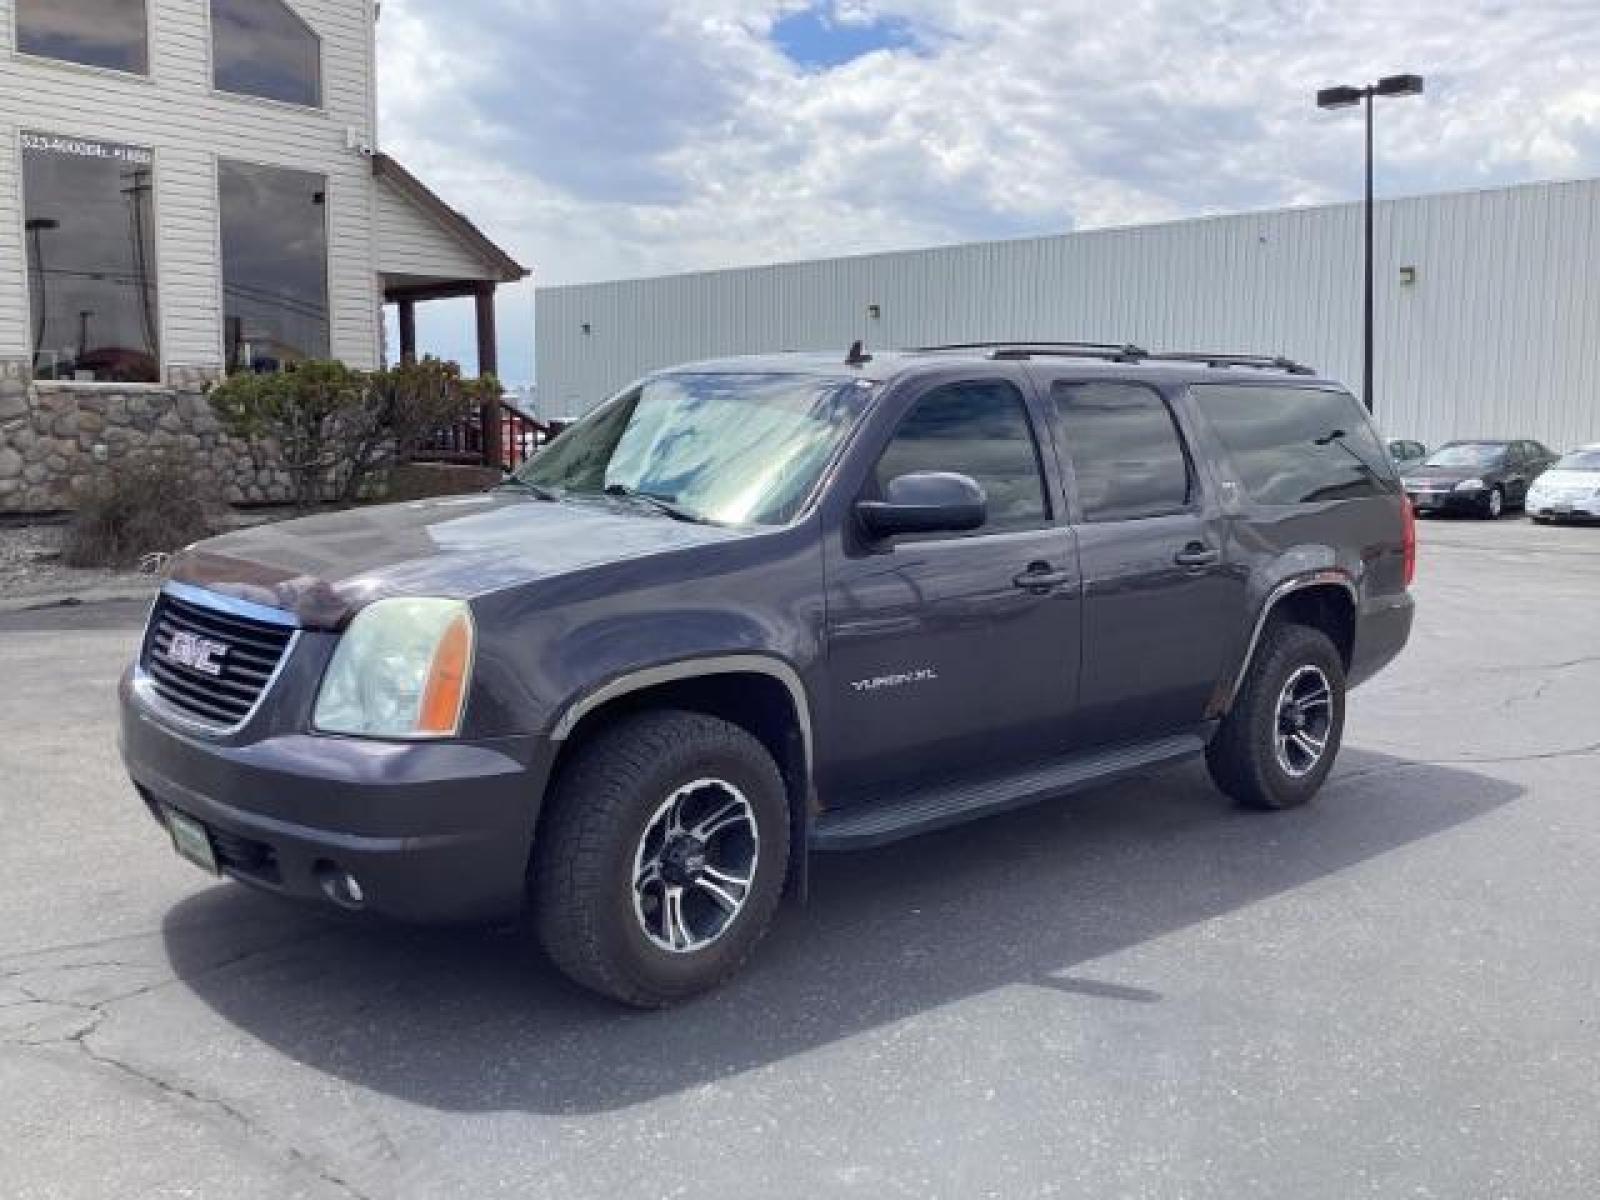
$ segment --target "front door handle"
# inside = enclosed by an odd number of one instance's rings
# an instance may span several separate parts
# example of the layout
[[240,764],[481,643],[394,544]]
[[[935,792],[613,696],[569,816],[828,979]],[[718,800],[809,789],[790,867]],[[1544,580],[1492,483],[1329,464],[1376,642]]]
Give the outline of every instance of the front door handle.
[[1016,587],[1037,594],[1044,594],[1071,583],[1073,579],[1071,572],[1064,570],[1055,570],[1048,562],[1034,562],[1024,571],[1015,576],[1013,582]]
[[1213,565],[1219,561],[1220,556],[1218,550],[1199,542],[1191,542],[1175,555],[1174,561],[1177,565],[1193,568]]

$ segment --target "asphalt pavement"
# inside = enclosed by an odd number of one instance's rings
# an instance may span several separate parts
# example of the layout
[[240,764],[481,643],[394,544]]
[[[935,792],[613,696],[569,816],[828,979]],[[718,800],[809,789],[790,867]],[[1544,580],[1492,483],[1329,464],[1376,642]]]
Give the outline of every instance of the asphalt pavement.
[[1352,696],[1346,749],[1335,778],[1313,807],[1279,816],[1238,811],[1191,767],[866,854],[818,860],[809,906],[790,905],[748,970],[724,991],[675,1012],[626,1013],[559,979],[517,931],[419,931],[351,926],[209,879],[179,860],[122,777],[115,750],[114,679],[134,651],[144,606],[125,602],[0,615],[0,1187],[4,1197],[738,1197],[1585,1198],[1600,1192],[1600,532],[1510,521],[1425,523],[1416,639],[1398,665]]

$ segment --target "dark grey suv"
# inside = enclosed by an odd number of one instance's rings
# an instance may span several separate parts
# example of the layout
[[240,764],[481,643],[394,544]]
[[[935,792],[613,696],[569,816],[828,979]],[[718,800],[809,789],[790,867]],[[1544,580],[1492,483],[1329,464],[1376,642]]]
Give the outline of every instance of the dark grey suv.
[[1054,344],[951,347],[871,357],[782,356],[712,362],[656,373],[594,411],[493,494],[360,510],[229,534],[177,558],[122,690],[122,749],[135,785],[180,852],[212,871],[313,904],[416,920],[498,920],[528,909],[551,958],[582,984],[635,1005],[667,1004],[718,983],[751,952],[787,887],[802,892],[808,852],[864,848],[1204,754],[1220,788],[1247,805],[1277,810],[1306,802],[1325,780],[1340,745],[1347,691],[1393,659],[1409,637],[1415,534],[1393,465],[1362,410],[1342,388],[1284,360],[1147,354],[1135,347]]

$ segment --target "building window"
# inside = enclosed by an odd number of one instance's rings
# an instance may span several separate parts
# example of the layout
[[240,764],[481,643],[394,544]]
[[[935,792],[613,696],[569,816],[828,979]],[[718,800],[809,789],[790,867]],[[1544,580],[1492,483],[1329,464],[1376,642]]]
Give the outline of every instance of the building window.
[[148,74],[148,25],[145,0],[16,0],[17,49],[22,53],[131,73]]
[[326,201],[326,180],[322,176],[291,170],[223,161],[219,165],[226,355],[229,371],[274,371],[305,359],[326,359],[329,355]]
[[160,375],[159,326],[153,204],[153,155],[148,149],[37,133],[23,133],[24,224],[27,250],[34,373],[37,378],[111,382],[158,382]]
[[307,23],[282,0],[210,0],[214,85],[220,91],[311,107],[322,107],[320,40]]

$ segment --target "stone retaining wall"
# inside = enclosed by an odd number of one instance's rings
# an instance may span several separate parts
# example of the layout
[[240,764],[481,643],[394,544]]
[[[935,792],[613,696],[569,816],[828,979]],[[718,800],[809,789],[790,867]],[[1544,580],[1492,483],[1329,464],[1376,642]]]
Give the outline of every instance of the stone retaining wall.
[[174,455],[202,485],[233,504],[285,503],[293,498],[289,475],[276,465],[276,447],[270,442],[251,443],[226,435],[210,408],[204,392],[217,376],[207,371],[172,367],[167,386],[69,383],[30,381],[27,363],[0,359],[0,513],[46,513],[72,509],[75,494],[119,462]]

